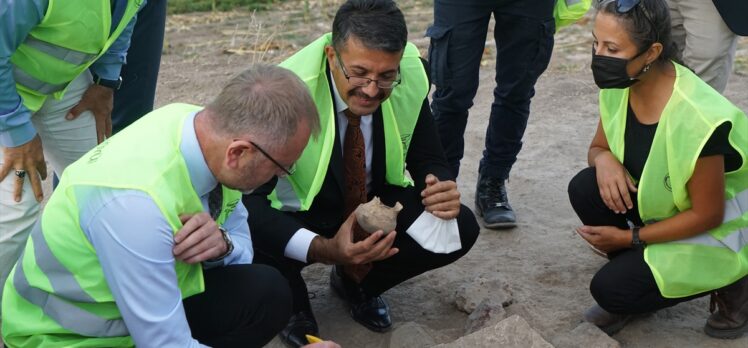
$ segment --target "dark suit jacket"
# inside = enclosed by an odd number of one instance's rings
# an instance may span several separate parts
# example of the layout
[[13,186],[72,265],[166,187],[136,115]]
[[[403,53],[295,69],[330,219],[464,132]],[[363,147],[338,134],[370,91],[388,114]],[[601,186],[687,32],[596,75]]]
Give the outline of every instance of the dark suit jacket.
[[714,4],[727,26],[736,34],[742,36],[748,36],[748,1],[744,0],[713,0]]
[[[342,148],[338,135],[337,115],[334,115],[336,131],[335,142],[327,173],[320,192],[315,198],[309,210],[304,212],[282,212],[271,207],[267,195],[274,189],[277,178],[257,189],[250,195],[244,196],[243,201],[249,212],[249,222],[254,248],[265,254],[275,257],[283,256],[287,243],[296,231],[303,227],[326,237],[333,237],[344,220],[343,177]],[[420,192],[425,186],[424,180],[427,174],[432,174],[441,180],[454,180],[446,160],[428,102],[428,98],[424,98],[406,158],[406,167],[414,180],[416,189]],[[371,189],[369,193],[370,198],[377,194],[387,184],[385,180],[385,155],[383,122],[380,108],[373,115],[372,135],[374,144],[371,172],[372,176]]]

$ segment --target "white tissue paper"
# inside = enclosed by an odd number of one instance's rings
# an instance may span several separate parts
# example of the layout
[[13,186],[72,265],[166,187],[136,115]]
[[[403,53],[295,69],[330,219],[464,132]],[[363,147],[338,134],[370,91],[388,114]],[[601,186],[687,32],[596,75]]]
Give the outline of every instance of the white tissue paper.
[[444,254],[453,252],[461,248],[461,244],[458,226],[457,222],[455,218],[448,220],[441,219],[426,211],[424,211],[406,231],[411,237],[425,249],[435,253],[440,253]]

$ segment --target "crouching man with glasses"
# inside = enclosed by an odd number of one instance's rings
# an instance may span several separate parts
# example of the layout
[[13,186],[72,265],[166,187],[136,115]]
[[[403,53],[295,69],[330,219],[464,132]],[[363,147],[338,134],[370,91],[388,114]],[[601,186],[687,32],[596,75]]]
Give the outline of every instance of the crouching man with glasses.
[[[244,203],[252,214],[249,224],[252,231],[257,262],[267,263],[279,269],[289,281],[293,295],[293,314],[281,337],[288,346],[300,346],[306,343],[305,334],[318,336],[319,330],[311,308],[306,285],[300,272],[306,265],[318,262],[333,265],[329,278],[333,290],[347,302],[351,317],[368,329],[379,332],[387,331],[392,325],[388,306],[381,294],[400,283],[430,270],[450,264],[467,253],[477,238],[479,227],[471,211],[460,203],[460,194],[444,155],[427,101],[430,83],[417,48],[407,42],[407,30],[403,15],[394,2],[387,0],[350,0],[342,5],[335,16],[331,34],[324,35],[281,64],[297,74],[306,84],[314,100],[320,119],[320,137],[311,140],[296,163],[296,170],[274,180],[244,198]],[[391,207],[396,201],[405,206],[398,217],[396,231],[380,231],[354,238],[352,230],[353,211],[361,203],[367,202],[375,196]],[[452,224],[452,244],[426,244],[418,237],[436,232],[418,221]]]
[[[7,347],[263,347],[287,324],[291,313],[291,293],[284,277],[270,266],[253,264],[253,248],[247,221],[249,214],[241,202],[241,196],[277,176],[291,173],[290,166],[300,156],[309,139],[319,131],[317,112],[305,85],[292,73],[280,67],[257,65],[234,77],[206,108],[187,104],[173,104],[154,110],[68,166],[32,232],[21,257],[4,286],[2,332]],[[329,347],[329,341],[314,347]]]

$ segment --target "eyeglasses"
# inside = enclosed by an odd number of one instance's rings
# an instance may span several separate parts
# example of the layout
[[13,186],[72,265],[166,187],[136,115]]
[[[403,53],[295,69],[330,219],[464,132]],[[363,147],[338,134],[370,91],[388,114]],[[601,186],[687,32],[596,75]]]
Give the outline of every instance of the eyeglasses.
[[338,52],[335,50],[336,57],[339,65],[344,75],[350,84],[357,87],[367,87],[370,83],[375,82],[377,87],[381,89],[392,89],[397,86],[401,83],[399,66],[398,68],[397,75],[395,79],[380,80],[376,80],[365,77],[357,76],[350,76],[347,72]]
[[284,174],[289,176],[294,174],[296,170],[296,163],[292,164],[289,168],[287,168],[282,165],[258,145],[250,140],[250,144],[251,144],[258,149],[257,150],[261,153],[266,157],[278,167],[283,170]]

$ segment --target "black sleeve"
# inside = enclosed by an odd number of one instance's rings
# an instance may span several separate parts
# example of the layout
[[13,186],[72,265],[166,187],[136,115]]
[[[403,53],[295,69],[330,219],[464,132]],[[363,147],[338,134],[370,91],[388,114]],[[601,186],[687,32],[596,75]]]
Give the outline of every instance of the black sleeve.
[[429,62],[425,59],[421,57],[421,61],[424,67],[425,73],[426,71],[427,78],[429,85],[429,92],[431,87],[432,82],[430,74],[430,67]]
[[705,157],[715,155],[724,155],[725,167],[725,171],[732,171],[738,169],[742,164],[741,158],[737,151],[731,146],[728,140],[728,137],[732,126],[730,122],[726,122],[716,128],[703,148],[699,156],[700,157]]
[[731,128],[730,123],[724,123],[716,128],[707,142],[700,153],[700,157],[703,157],[722,154],[723,156],[731,147],[728,141],[728,136],[730,128]]
[[[426,175],[431,174],[435,175],[439,180],[455,180],[448,165],[429,104],[427,96],[423,102],[420,112],[419,117],[414,130],[406,159],[407,169],[411,175],[416,187],[419,191],[425,188],[425,179]],[[429,91],[431,87],[428,62],[422,58],[420,58],[429,81]]]
[[303,225],[291,216],[272,207],[267,197],[273,190],[277,182],[277,178],[273,178],[272,180],[256,189],[251,194],[243,196],[243,202],[248,211],[248,222],[251,236],[254,248],[261,250],[271,256],[278,257],[284,256],[286,246],[291,238]]
[[430,109],[427,97],[423,102],[419,117],[414,130],[406,159],[407,169],[411,175],[416,187],[420,192],[425,186],[425,179],[426,175],[431,174],[435,175],[439,180],[455,180],[448,165]]

